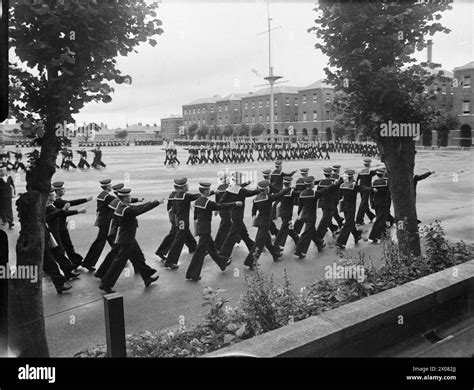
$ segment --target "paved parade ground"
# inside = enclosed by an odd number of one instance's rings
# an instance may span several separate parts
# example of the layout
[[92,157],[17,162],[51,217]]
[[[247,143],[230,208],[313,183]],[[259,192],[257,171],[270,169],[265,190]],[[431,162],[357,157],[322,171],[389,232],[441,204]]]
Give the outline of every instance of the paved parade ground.
[[[176,271],[165,270],[154,252],[170,228],[165,204],[139,217],[138,240],[149,264],[158,270],[161,279],[145,290],[142,280],[131,271],[129,276],[122,275],[114,288],[124,296],[126,329],[127,333],[177,327],[181,315],[188,327],[206,313],[207,308],[203,308],[201,294],[205,285],[226,289],[224,296],[231,298],[230,306],[238,301],[246,271],[242,263],[248,251],[243,242],[233,250],[233,264],[223,274],[208,256],[205,261],[201,282],[186,282],[185,273],[191,257],[185,248],[179,262],[180,268]],[[133,190],[132,195],[150,200],[166,198],[172,189],[172,179],[187,176],[191,193],[196,193],[199,181],[209,181],[217,188],[218,172],[240,170],[261,181],[261,171],[273,167],[273,162],[258,162],[233,165],[223,164],[186,165],[187,151],[179,149],[180,166],[173,168],[163,166],[165,152],[161,146],[103,148],[103,160],[107,165],[106,169],[83,171],[75,170],[58,172],[52,180],[65,182],[66,192],[65,199],[82,198],[100,193],[99,180],[110,178],[114,184],[122,182]],[[415,173],[420,174],[430,170],[437,172],[417,185],[418,218],[425,224],[440,219],[449,239],[473,242],[474,233],[472,219],[474,202],[472,198],[474,178],[472,161],[473,152],[457,150],[418,150]],[[82,276],[72,282],[73,290],[58,296],[49,278],[44,279],[44,303],[47,332],[51,356],[70,356],[84,348],[105,342],[105,333],[102,291],[98,289],[99,281],[81,267]],[[296,290],[324,276],[324,266],[333,264],[338,259],[332,238],[328,238],[328,246],[320,255],[312,244],[305,260],[298,260],[294,255],[294,244],[289,238],[281,261],[274,263],[268,253],[262,254],[259,263],[264,274],[273,274],[276,281],[281,281],[285,268]],[[70,233],[77,252],[84,256],[98,231],[94,225],[96,200],[86,204],[87,213],[70,217]],[[332,153],[330,161],[285,161],[282,169],[287,172],[308,166],[311,175],[321,179],[323,167],[342,164],[341,173],[347,168],[362,169],[362,155]],[[350,237],[346,252],[355,256],[362,249],[376,261],[380,248],[362,240],[355,249]],[[246,200],[245,221],[251,237],[255,237],[256,229],[251,227],[250,199]],[[15,261],[14,248],[19,227],[17,222],[14,230],[9,232],[12,265]],[[24,173],[16,185],[18,193],[24,189]],[[213,217],[213,236],[217,232],[219,217]],[[363,238],[367,237],[371,224],[363,226]],[[105,257],[110,247],[106,246],[101,258]],[[377,160],[373,160],[373,167],[381,163]]]

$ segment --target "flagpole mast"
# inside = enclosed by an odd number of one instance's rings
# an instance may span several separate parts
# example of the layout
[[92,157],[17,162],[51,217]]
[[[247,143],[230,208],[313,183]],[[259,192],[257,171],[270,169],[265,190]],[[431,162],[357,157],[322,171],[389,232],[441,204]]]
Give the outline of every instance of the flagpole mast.
[[271,52],[271,28],[270,7],[270,0],[267,0],[268,27],[268,33],[269,55],[269,76],[264,78],[269,82],[270,86],[270,133],[273,137],[275,134],[275,128],[274,107],[274,82],[283,77],[279,76],[274,76],[273,72]]

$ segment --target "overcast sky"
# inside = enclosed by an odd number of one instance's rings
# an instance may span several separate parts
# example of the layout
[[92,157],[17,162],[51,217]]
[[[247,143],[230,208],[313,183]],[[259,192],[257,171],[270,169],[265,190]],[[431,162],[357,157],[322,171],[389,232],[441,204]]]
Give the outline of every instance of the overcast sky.
[[[112,104],[90,103],[75,118],[78,123],[89,122],[106,123],[111,127],[122,127],[140,122],[160,125],[160,119],[172,115],[181,114],[181,105],[198,98],[219,95],[223,96],[231,92],[245,93],[259,89],[265,80],[255,74],[253,68],[263,76],[268,74],[268,34],[257,35],[267,29],[267,9],[266,0],[200,1],[162,0],[158,14],[163,23],[164,32],[158,39],[158,45],[154,47],[143,45],[138,48],[138,53],[119,59],[119,65],[124,74],[130,74],[133,79],[133,84],[116,86]],[[276,74],[283,76],[288,85],[305,86],[325,76],[323,68],[327,66],[327,58],[314,48],[316,36],[306,30],[315,24],[315,1],[284,1],[271,0],[271,13],[273,27],[280,27],[272,32],[273,65]],[[445,12],[441,22],[453,31],[449,34],[436,34],[433,38],[433,61],[442,64],[444,68],[450,70],[474,60],[473,49],[474,4],[469,0],[455,0],[452,11]],[[424,51],[417,56],[422,61],[427,57]]]

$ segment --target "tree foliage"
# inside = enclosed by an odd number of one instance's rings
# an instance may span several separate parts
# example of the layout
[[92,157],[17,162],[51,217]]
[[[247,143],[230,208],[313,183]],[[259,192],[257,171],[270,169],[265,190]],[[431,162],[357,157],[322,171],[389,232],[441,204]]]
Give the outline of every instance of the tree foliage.
[[120,130],[116,132],[115,137],[120,139],[124,139],[128,137],[128,134],[127,130]]
[[199,137],[203,138],[207,136],[209,132],[209,128],[207,126],[203,125],[197,129],[196,133]]
[[454,114],[450,112],[438,112],[433,119],[432,124],[432,130],[437,131],[438,135],[438,146],[447,146],[448,139],[448,135],[450,131],[458,128],[460,124],[458,117]]
[[219,127],[218,126],[214,124],[213,127],[212,125],[209,131],[209,135],[213,138],[216,138],[221,135],[221,131]]
[[430,122],[432,112],[428,103],[429,96],[422,94],[426,86],[431,84],[438,75],[426,68],[435,69],[441,65],[424,63],[405,66],[416,62],[412,54],[425,48],[425,35],[451,31],[437,22],[430,23],[441,18],[440,12],[453,8],[446,2],[420,4],[413,0],[401,2],[370,2],[340,3],[327,0],[319,0],[318,16],[315,22],[317,26],[310,28],[323,43],[316,43],[316,48],[329,57],[329,67],[325,68],[328,81],[335,86],[336,91],[343,91],[344,95],[340,96],[338,108],[359,128],[375,139],[379,136],[378,131],[380,124],[389,120],[407,123],[421,123],[424,127]]
[[187,131],[188,137],[193,138],[194,138],[195,135],[197,130],[198,130],[198,125],[194,123],[188,127]]
[[261,124],[259,123],[255,123],[257,124],[253,125],[250,132],[252,136],[260,136],[265,131],[265,127]]
[[229,137],[233,135],[234,133],[234,127],[231,125],[229,124],[225,126],[222,132],[223,135],[227,137]]
[[398,242],[401,250],[418,255],[421,251],[418,230],[413,181],[415,149],[412,137],[381,137],[380,132],[382,123],[419,124],[421,132],[428,127],[435,113],[429,101],[433,92],[425,91],[436,79],[444,76],[433,71],[441,65],[430,63],[415,64],[414,53],[426,48],[425,37],[440,32],[451,32],[438,22],[443,11],[453,9],[448,2],[421,3],[416,0],[377,2],[335,2],[331,0],[318,0],[316,25],[308,30],[314,32],[320,41],[314,46],[329,58],[328,66],[325,70],[328,82],[335,86],[336,93],[343,92],[337,100],[336,112],[345,117],[344,121],[353,124],[362,134],[376,141],[390,178],[389,184],[394,206],[397,223]]

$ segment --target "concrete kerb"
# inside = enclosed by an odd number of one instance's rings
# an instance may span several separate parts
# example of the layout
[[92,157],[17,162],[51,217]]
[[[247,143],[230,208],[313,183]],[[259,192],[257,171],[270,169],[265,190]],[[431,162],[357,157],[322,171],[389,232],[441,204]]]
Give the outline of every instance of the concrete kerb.
[[[421,319],[425,319],[426,326],[431,326],[433,321],[443,317],[442,313],[456,309],[460,305],[452,305],[451,302],[461,303],[470,308],[474,306],[469,300],[474,300],[474,260],[467,262],[405,284],[336,308],[312,317],[278,329],[214,352],[203,357],[237,356],[242,355],[260,357],[338,356],[338,350],[342,351],[339,355],[350,356],[353,352],[346,346],[353,345],[361,350],[361,354],[371,353],[374,345],[365,345],[384,338],[394,343],[410,334],[414,334],[422,329]],[[396,328],[397,320],[403,318],[407,326]],[[399,332],[392,331],[401,328]]]

